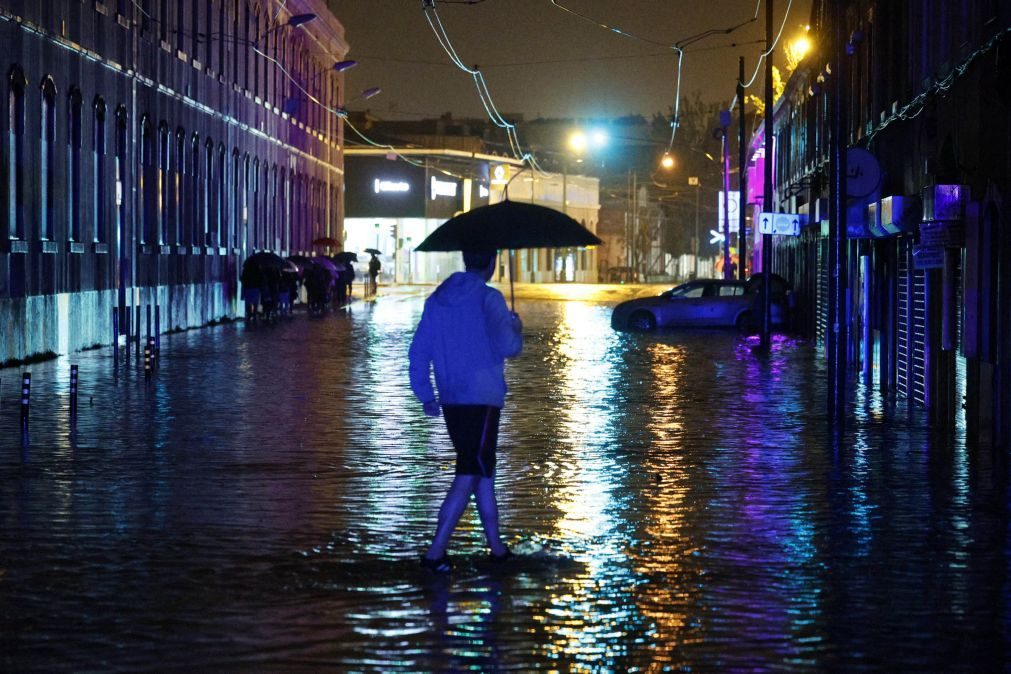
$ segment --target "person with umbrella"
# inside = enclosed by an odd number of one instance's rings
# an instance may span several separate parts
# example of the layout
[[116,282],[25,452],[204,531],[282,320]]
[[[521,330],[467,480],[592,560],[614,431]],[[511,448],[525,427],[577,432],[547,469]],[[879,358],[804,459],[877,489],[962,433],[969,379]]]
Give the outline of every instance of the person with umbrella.
[[[463,252],[466,271],[453,273],[428,298],[409,350],[409,373],[412,390],[421,402],[427,416],[438,416],[441,409],[456,455],[455,477],[440,508],[436,530],[431,546],[421,560],[422,567],[444,574],[453,568],[446,553],[451,536],[471,497],[475,497],[482,526],[494,561],[503,561],[512,555],[501,539],[494,486],[499,419],[507,389],[504,374],[504,359],[518,356],[522,349],[522,323],[517,315],[509,310],[501,293],[487,284],[494,272],[497,255],[495,250]],[[434,369],[435,389],[430,379]]]
[[374,295],[377,291],[377,282],[378,276],[381,270],[381,263],[378,257],[380,253],[377,249],[365,249],[371,256],[368,264],[369,282],[369,287],[368,292]]

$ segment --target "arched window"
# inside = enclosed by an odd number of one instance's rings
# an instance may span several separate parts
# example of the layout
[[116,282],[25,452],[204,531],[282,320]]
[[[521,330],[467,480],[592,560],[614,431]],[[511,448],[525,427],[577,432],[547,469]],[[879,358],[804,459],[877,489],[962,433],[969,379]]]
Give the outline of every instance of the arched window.
[[242,221],[242,209],[244,205],[242,173],[240,154],[238,148],[234,148],[232,154],[231,196],[232,195],[229,221],[228,244],[233,250],[239,248],[239,234]]
[[228,246],[227,225],[227,211],[228,203],[226,186],[227,182],[226,147],[219,143],[217,153],[217,169],[215,173],[215,183],[216,201],[214,231],[214,245],[219,247]]
[[215,245],[212,239],[213,224],[212,220],[215,209],[215,195],[213,187],[214,177],[214,144],[211,138],[206,138],[204,145],[202,195],[202,245],[207,246]]
[[140,159],[138,192],[140,199],[141,226],[139,243],[143,245],[158,245],[158,184],[155,133],[150,117],[146,114],[141,117],[139,125],[140,149]]
[[262,244],[260,233],[260,220],[261,216],[260,201],[260,163],[258,158],[254,158],[251,177],[251,181],[248,187],[249,193],[249,198],[252,207],[249,216],[251,223],[249,226],[251,243],[253,250],[261,250]]
[[282,250],[290,252],[292,248],[292,242],[290,226],[290,200],[287,171],[283,166],[280,171],[279,188],[280,223],[281,233],[280,231],[281,242]]
[[[262,90],[260,82],[261,62],[263,58],[252,49],[248,50],[253,61],[253,77],[252,92],[255,98],[260,96]],[[261,14],[258,4],[253,11],[253,37],[252,42],[258,49],[261,37]]]
[[171,188],[172,198],[168,206],[171,212],[171,223],[172,241],[178,246],[186,246],[186,214],[183,209],[184,190],[186,189],[184,181],[186,172],[186,132],[184,128],[178,126],[175,132],[175,148],[171,159],[172,163]]
[[8,225],[8,238],[22,240],[26,239],[24,210],[21,206],[24,202],[25,180],[24,172],[26,168],[24,144],[25,126],[25,92],[28,84],[26,76],[20,66],[14,64],[8,72],[8,112],[9,116],[8,141],[8,151],[6,160],[6,182]]
[[170,176],[172,141],[172,132],[167,122],[163,120],[159,125],[158,138],[158,202],[157,206],[160,229],[159,239],[162,245],[169,244],[171,240],[170,235],[172,227],[172,205],[175,197],[174,190],[174,182]]
[[52,76],[46,76],[41,83],[42,106],[40,160],[39,168],[40,172],[40,238],[44,241],[54,240],[55,208],[55,153],[56,115],[55,111],[57,90]]
[[276,252],[280,251],[280,235],[279,218],[280,210],[278,200],[279,195],[278,190],[278,168],[276,164],[271,167],[270,180],[270,230],[268,238],[270,248]]
[[262,175],[259,179],[260,183],[260,197],[262,201],[259,213],[258,224],[260,231],[260,238],[261,246],[266,250],[272,250],[272,246],[273,242],[268,239],[269,213],[268,207],[269,205],[269,168],[268,164],[265,160],[262,165]]
[[67,128],[68,132],[67,179],[68,202],[67,213],[68,239],[73,242],[83,242],[81,206],[81,160],[82,138],[82,110],[83,104],[81,91],[76,87],[71,87],[68,98],[68,111]]
[[253,248],[250,244],[250,233],[249,229],[250,211],[250,197],[254,172],[249,154],[245,153],[243,160],[243,183],[242,190],[241,223],[242,226],[240,247],[244,249],[248,247]]
[[94,243],[108,243],[108,234],[106,216],[106,201],[107,197],[106,186],[105,154],[106,150],[106,119],[107,109],[105,101],[101,96],[97,96],[93,103],[93,116],[92,152],[93,204],[92,217],[94,225],[93,238]]
[[193,133],[191,139],[189,166],[190,172],[188,203],[189,201],[188,215],[190,228],[189,235],[189,244],[194,247],[201,245],[202,231],[202,218],[203,208],[200,202],[201,192],[201,160],[199,134]]
[[[126,171],[128,159],[129,144],[128,131],[129,117],[125,105],[118,105],[116,112],[115,163],[115,174],[116,178],[115,189],[116,218],[118,227],[117,234],[117,241],[120,259],[127,259],[129,239],[128,237],[129,225],[126,215],[126,203],[125,196],[127,185],[127,178]],[[121,264],[121,271],[125,274],[127,270],[126,266]],[[120,289],[124,288],[126,284],[120,283]]]

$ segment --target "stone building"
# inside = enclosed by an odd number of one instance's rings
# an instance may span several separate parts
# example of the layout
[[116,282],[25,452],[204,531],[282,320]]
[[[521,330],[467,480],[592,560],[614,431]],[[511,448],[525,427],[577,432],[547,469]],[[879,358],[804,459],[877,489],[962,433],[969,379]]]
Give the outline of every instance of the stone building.
[[267,250],[285,255],[308,250],[316,236],[340,237],[342,214],[343,75],[333,67],[348,51],[343,28],[322,0],[56,0],[44,2],[0,0],[0,66],[3,70],[7,110],[0,117],[0,232],[0,364],[112,342],[114,324],[127,336],[201,325],[241,314],[239,275],[243,259],[254,251]]

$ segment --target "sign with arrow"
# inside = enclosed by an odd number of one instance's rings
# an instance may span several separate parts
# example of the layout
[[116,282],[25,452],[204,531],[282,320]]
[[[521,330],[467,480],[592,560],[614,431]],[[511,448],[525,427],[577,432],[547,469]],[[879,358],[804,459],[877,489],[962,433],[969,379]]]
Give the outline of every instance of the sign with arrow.
[[779,213],[761,212],[758,217],[758,230],[760,234],[766,234],[792,236],[798,236],[800,231],[802,216],[798,214],[786,213]]
[[711,237],[710,242],[711,245],[716,244],[721,244],[725,239],[724,234],[713,229],[710,229],[710,233]]

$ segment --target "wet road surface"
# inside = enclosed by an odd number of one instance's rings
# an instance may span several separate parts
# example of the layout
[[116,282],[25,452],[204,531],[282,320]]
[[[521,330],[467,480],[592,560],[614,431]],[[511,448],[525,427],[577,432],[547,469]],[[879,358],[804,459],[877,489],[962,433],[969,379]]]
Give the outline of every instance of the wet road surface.
[[[503,416],[497,480],[504,535],[520,558],[502,568],[488,563],[475,511],[467,510],[451,548],[458,569],[444,578],[418,568],[454,465],[442,420],[429,420],[409,394],[405,354],[422,306],[422,294],[401,293],[355,304],[349,312],[255,328],[231,324],[162,337],[161,367],[147,384],[135,358],[115,368],[110,348],[0,373],[0,670],[143,671],[210,669],[309,671],[525,671],[1003,671],[1009,658],[1007,471],[993,453],[932,435],[919,411],[858,391],[848,426],[834,431],[825,425],[822,357],[813,343],[778,336],[768,356],[753,353],[755,342],[734,332],[613,333],[609,309],[625,290],[593,287],[521,289],[516,305],[525,322],[526,351],[507,368],[511,390]],[[33,372],[30,430],[23,439],[17,412],[21,369]],[[69,424],[67,386],[71,362],[81,365],[77,425]]]

